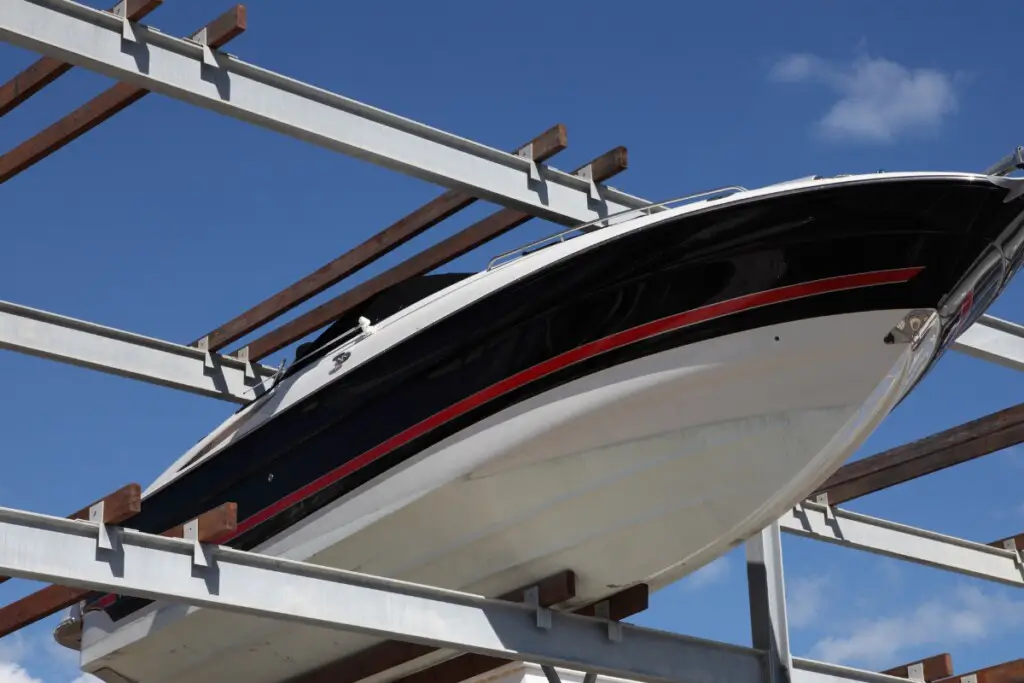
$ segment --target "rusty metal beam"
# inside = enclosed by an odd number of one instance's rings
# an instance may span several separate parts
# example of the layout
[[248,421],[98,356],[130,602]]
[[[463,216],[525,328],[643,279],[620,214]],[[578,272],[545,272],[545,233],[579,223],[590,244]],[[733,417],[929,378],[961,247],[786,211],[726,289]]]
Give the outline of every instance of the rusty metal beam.
[[[457,656],[441,663],[396,680],[392,683],[457,683],[488,672],[510,663],[510,660],[470,653]],[[613,621],[620,621],[643,611],[648,607],[649,594],[648,585],[639,584],[613,595],[606,599],[577,610],[573,610],[574,613],[586,616],[597,616],[597,606],[604,604],[605,617]]]
[[[43,57],[21,72],[0,87],[0,117],[5,115],[74,67],[72,65],[49,57]],[[127,0],[127,18],[132,21],[139,21],[160,6],[164,0]],[[107,11],[115,12],[116,6]]]
[[[476,202],[478,198],[462,192],[450,190],[429,202],[307,276],[275,294],[192,343],[195,347],[205,338],[211,351],[219,350],[306,301],[362,268],[370,264],[459,211]],[[530,150],[535,161],[539,163],[547,160],[567,147],[567,138],[565,126],[559,123],[516,150]]]
[[829,504],[840,504],[923,476],[1024,442],[1024,403],[1014,406],[918,440],[845,465],[835,472],[814,495],[827,492]]
[[954,672],[951,655],[947,653],[942,653],[927,658],[882,671],[883,674],[903,678],[908,678],[926,683],[932,683],[937,680],[950,677]]
[[1018,659],[964,674],[954,675],[937,681],[934,683],[1024,683],[1024,659]]
[[[0,608],[0,639],[6,636],[76,604],[90,593],[89,589],[74,588],[55,585],[50,585],[14,602]],[[226,503],[201,515],[196,519],[199,541],[205,543],[214,543],[235,531],[237,523],[237,507],[235,503]],[[179,525],[161,534],[169,537],[180,538],[184,536],[185,525]]]
[[[149,90],[126,83],[118,83],[61,119],[0,157],[0,183],[6,182],[17,175],[83,135],[148,94]],[[224,45],[246,30],[246,9],[244,5],[236,5],[200,29],[193,37],[205,30],[209,46],[215,49]]]
[[[141,509],[141,488],[136,482],[125,486],[69,515],[68,519],[90,520],[91,510],[103,503],[103,521],[107,524],[119,524],[129,519],[139,513]],[[11,578],[0,576],[0,584]]]
[[[532,219],[532,214],[506,208],[421,251],[400,263],[262,336],[247,345],[249,358],[254,361],[264,358],[315,331],[382,291],[401,282],[433,270]],[[591,168],[595,182],[602,182],[625,170],[629,164],[626,148],[618,147],[592,161],[582,168]]]
[[[294,678],[290,683],[353,683],[400,666],[406,665],[424,657],[444,652],[433,647],[401,641],[388,640]],[[536,587],[538,604],[544,607],[552,607],[575,597],[576,588],[575,575],[572,571],[566,570],[552,575],[540,581],[502,595],[498,599],[514,602],[525,602],[527,591]]]

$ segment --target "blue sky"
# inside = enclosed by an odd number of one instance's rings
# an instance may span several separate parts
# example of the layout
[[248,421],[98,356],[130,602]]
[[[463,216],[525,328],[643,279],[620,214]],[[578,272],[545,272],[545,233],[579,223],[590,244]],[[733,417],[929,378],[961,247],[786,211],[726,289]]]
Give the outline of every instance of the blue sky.
[[[736,182],[749,187],[805,175],[881,170],[981,170],[1024,140],[1016,46],[1024,5],[1004,4],[994,13],[968,3],[616,3],[593,2],[301,3],[249,2],[249,31],[229,47],[244,59],[494,146],[512,149],[559,121],[568,126],[570,148],[552,162],[568,170],[619,144],[629,146],[631,169],[612,184],[653,200]],[[0,269],[0,298],[186,343],[345,250],[439,193],[435,187],[154,95],[2,187],[5,258]],[[3,352],[0,371],[7,385],[0,504],[61,515],[131,480],[145,484],[234,408],[218,402]],[[884,667],[947,650],[960,672],[1014,658],[1024,629],[1024,598],[1005,588],[789,537],[785,543],[795,653],[865,667]],[[850,508],[984,542],[1024,530],[1024,457],[1006,452],[850,504]],[[864,446],[866,455],[1024,400],[1017,376],[972,359],[950,355]],[[748,641],[743,557],[736,552],[656,596],[643,624],[741,643]],[[0,124],[0,149],[8,149],[108,86],[106,79],[76,70],[11,114]],[[75,677],[74,662],[48,644],[53,620],[0,643],[0,683],[63,683]],[[169,0],[148,22],[172,34],[190,33],[229,5],[192,0]],[[351,282],[367,277],[490,211],[482,205],[383,259]],[[451,266],[477,269],[493,254],[553,229],[538,220]],[[0,45],[0,74],[14,74],[36,57]],[[1024,285],[1018,280],[992,312],[1017,320]],[[12,581],[0,588],[0,600],[18,597],[32,586]]]

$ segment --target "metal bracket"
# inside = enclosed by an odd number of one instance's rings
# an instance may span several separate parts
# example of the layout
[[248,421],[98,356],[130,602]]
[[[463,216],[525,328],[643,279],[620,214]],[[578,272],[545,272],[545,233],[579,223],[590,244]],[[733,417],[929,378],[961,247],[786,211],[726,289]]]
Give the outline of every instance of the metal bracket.
[[211,566],[211,561],[206,546],[200,541],[199,530],[199,519],[194,519],[183,525],[183,538],[193,542],[193,562],[194,566],[207,567]]
[[122,22],[121,36],[123,40],[135,43],[137,40],[132,23],[128,17],[128,0],[120,0],[117,5],[113,8],[112,13],[121,18]]
[[539,588],[535,586],[524,591],[524,603],[535,608],[536,623],[537,627],[546,630],[552,628],[552,619],[551,610],[541,606],[539,596]]
[[826,521],[836,521],[835,515],[829,503],[828,494],[829,493],[826,492],[816,495],[814,502],[819,505],[823,506],[825,510],[824,514]]
[[592,164],[588,164],[573,174],[584,180],[588,181],[589,186],[588,191],[589,198],[595,201],[601,201],[601,196],[594,180]]
[[924,674],[924,662],[921,662],[913,664],[907,666],[908,671],[907,678],[913,681],[917,681],[924,683],[925,679]]
[[206,26],[199,31],[191,36],[190,40],[200,45],[202,49],[202,60],[204,65],[217,68],[219,66],[214,56],[213,52],[208,43],[208,32]]
[[114,548],[109,527],[104,521],[104,513],[105,504],[103,500],[89,507],[89,520],[97,525],[98,529],[97,547],[102,550],[113,550]]
[[978,675],[973,673],[968,675],[960,677],[960,683],[978,683]]
[[609,601],[605,600],[594,605],[595,617],[607,621],[607,636],[610,641],[615,642],[621,642],[623,635],[622,624],[611,619]]
[[236,358],[244,363],[244,369],[243,373],[245,378],[249,379],[253,379],[257,376],[250,360],[250,351],[248,346],[245,346],[236,353]]
[[1003,541],[1003,549],[1013,552],[1015,559],[1015,563],[1023,578],[1024,578],[1024,556],[1022,556],[1021,550],[1017,546],[1014,538],[1010,538]]
[[197,342],[197,348],[204,353],[204,367],[210,369],[214,369],[214,364],[210,348],[209,337],[205,336]]
[[516,151],[516,155],[529,161],[528,177],[530,182],[540,182],[541,179],[538,167],[535,160],[534,155],[533,143],[531,142]]

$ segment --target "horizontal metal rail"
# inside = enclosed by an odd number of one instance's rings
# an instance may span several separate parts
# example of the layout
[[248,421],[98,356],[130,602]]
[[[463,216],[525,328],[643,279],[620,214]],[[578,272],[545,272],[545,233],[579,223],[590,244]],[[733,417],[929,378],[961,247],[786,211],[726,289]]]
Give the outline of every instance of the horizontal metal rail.
[[168,601],[337,630],[387,637],[437,647],[657,683],[762,683],[762,651],[547,609],[267,556],[80,521],[0,508],[0,573],[119,594]]
[[804,502],[780,518],[781,531],[846,547],[865,551],[1016,587],[1024,587],[1024,567],[1017,552],[913,527],[813,502]]
[[247,403],[263,393],[279,370],[264,365],[248,363],[241,359],[222,355],[16,304],[0,300],[0,349],[6,349],[133,379],[237,403]]
[[597,186],[592,180],[540,165],[528,155],[512,154],[469,140],[264,69],[219,52],[196,40],[175,38],[143,25],[128,25],[121,17],[67,0],[0,0],[0,40],[289,136],[513,208],[569,226],[649,203],[612,188]]
[[1024,326],[987,315],[982,315],[975,323],[961,334],[952,345],[954,349],[967,355],[984,360],[1018,371],[1024,371]]

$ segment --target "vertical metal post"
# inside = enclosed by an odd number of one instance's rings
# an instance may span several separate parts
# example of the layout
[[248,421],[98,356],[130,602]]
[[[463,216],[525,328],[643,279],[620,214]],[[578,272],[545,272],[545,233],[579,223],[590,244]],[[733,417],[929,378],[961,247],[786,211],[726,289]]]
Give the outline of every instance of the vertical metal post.
[[764,683],[790,683],[792,666],[786,611],[780,526],[778,522],[774,522],[755,536],[746,542],[746,557],[752,640],[753,647],[767,652]]

